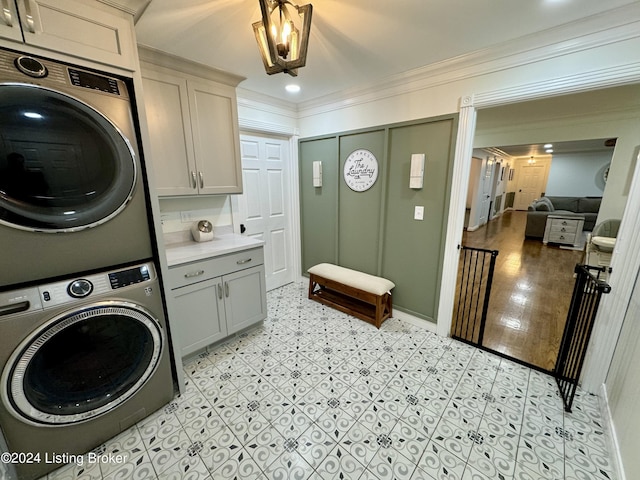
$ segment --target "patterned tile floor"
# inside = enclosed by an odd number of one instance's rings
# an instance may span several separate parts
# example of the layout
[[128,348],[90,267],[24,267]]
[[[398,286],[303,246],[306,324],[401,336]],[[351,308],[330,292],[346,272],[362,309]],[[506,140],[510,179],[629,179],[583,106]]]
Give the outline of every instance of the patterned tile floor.
[[387,320],[379,331],[366,323],[306,299],[306,284],[296,283],[268,293],[269,319],[260,327],[237,336],[186,364],[187,392],[172,403],[99,448],[99,452],[125,455],[127,463],[70,465],[50,474],[48,479],[211,479],[314,479],[382,480],[393,479],[531,480],[536,479],[614,479],[596,396],[578,393],[572,415],[564,412],[554,381],[543,374],[396,319]]

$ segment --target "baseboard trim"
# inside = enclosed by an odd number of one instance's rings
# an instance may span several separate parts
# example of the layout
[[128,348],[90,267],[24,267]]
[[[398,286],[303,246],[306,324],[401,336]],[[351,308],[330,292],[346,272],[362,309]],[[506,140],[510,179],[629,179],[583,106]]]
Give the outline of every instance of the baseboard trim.
[[392,317],[408,322],[415,326],[422,328],[431,332],[437,335],[437,326],[435,323],[419,318],[407,313],[394,309]]
[[606,437],[610,454],[612,458],[613,466],[615,470],[615,477],[619,480],[626,480],[626,477],[624,473],[624,468],[616,435],[615,428],[609,407],[608,397],[605,384],[601,384],[600,389],[599,400],[600,411],[603,422],[603,427]]

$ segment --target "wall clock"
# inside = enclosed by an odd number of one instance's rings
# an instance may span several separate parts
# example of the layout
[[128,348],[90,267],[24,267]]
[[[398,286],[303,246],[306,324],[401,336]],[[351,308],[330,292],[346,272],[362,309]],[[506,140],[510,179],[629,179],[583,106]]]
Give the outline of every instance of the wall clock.
[[346,184],[353,190],[357,192],[362,192],[367,190],[373,186],[378,176],[378,163],[376,158],[373,153],[365,149],[359,149],[352,152],[347,158],[344,165],[343,177]]

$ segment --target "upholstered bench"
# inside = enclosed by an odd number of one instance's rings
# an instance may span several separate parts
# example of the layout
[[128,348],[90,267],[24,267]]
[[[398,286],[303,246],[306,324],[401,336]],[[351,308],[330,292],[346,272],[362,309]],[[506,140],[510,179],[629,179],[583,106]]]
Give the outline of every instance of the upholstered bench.
[[327,263],[322,263],[309,268],[309,289],[308,298],[332,307],[366,321],[380,328],[383,321],[392,316],[392,305],[391,290],[395,287],[394,283],[386,279],[335,265]]

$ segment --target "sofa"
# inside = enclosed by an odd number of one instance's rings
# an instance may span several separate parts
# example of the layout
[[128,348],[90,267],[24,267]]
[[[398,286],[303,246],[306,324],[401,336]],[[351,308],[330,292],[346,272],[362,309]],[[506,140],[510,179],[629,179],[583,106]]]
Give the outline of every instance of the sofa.
[[550,215],[575,215],[584,217],[584,223],[583,230],[589,231],[593,230],[597,219],[602,197],[581,197],[547,196],[533,201],[528,207],[525,233],[525,237],[530,238],[543,238],[545,230],[547,217]]

